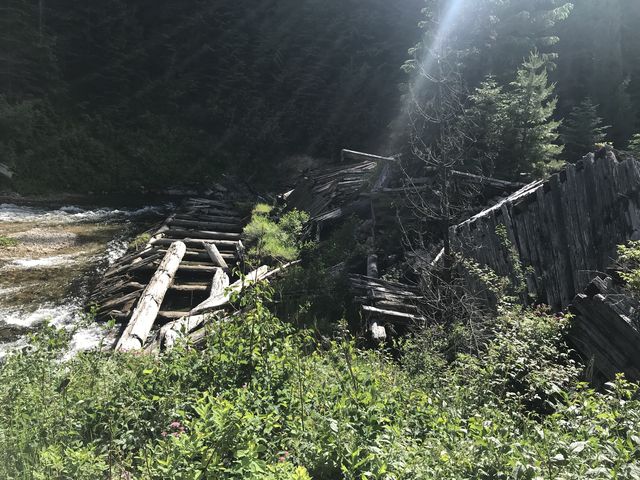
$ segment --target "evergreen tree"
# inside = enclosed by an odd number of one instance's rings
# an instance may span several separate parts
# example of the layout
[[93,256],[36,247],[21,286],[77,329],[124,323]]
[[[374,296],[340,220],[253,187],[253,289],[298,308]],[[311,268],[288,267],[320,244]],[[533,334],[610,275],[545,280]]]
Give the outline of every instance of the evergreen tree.
[[553,119],[558,99],[554,96],[555,84],[549,84],[545,59],[535,51],[524,62],[517,72],[515,81],[510,84],[510,89],[505,98],[505,113],[506,121],[503,150],[497,170],[507,172],[514,177],[522,173],[541,175],[560,166],[557,160],[563,149],[557,143],[559,136],[558,129],[561,123]]
[[593,151],[596,144],[604,142],[608,126],[603,126],[602,119],[598,116],[597,109],[597,105],[594,105],[590,98],[585,98],[581,103],[574,108],[566,119],[563,125],[561,138],[564,145],[564,149],[565,158],[569,161],[574,162],[578,160],[587,153]]
[[553,119],[557,101],[554,96],[554,85],[548,82],[545,58],[536,52],[531,54],[518,70],[515,80],[505,89],[500,88],[492,77],[486,80],[471,97],[471,106],[466,110],[474,125],[474,133],[470,150],[471,160],[489,160],[496,165],[490,172],[500,177],[518,178],[523,174],[541,176],[561,165],[557,159],[563,149],[557,142],[559,137],[558,130],[561,123]]
[[544,58],[549,61],[548,66],[555,66],[552,62],[557,58],[556,47],[560,41],[560,37],[554,33],[554,27],[568,19],[573,9],[573,4],[562,0],[489,0],[489,18],[495,20],[483,22],[487,27],[487,43],[489,47],[484,62],[490,66],[492,74],[496,76],[499,80],[506,81],[519,66],[522,61],[531,51],[539,51]]
[[612,126],[608,133],[609,139],[616,145],[625,145],[632,133],[640,127],[640,40],[638,25],[640,21],[640,3],[636,0],[582,0],[576,3],[572,16],[555,32],[563,39],[558,45],[559,56],[558,69],[551,74],[558,85],[559,106],[560,114],[565,117],[569,115],[573,107],[586,97],[591,98],[599,107],[599,113],[607,124]]
[[495,163],[503,147],[503,140],[504,126],[506,122],[505,95],[503,87],[499,86],[495,78],[489,75],[480,85],[470,97],[471,104],[466,113],[469,120],[469,134],[470,144],[467,150],[465,162],[468,166],[479,165],[482,173],[488,176],[496,176]]

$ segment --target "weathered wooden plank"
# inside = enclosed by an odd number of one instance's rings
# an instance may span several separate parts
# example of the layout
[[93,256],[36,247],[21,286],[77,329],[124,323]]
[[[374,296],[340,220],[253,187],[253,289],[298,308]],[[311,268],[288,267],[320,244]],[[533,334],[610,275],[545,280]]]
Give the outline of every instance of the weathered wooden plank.
[[210,242],[203,242],[203,245],[213,263],[217,266],[222,268],[228,271],[229,267],[224,258],[220,253],[215,244]]
[[208,231],[187,229],[171,228],[163,232],[162,232],[165,238],[194,238],[201,239],[222,240],[235,241],[240,240],[242,234],[238,233],[224,232]]
[[178,269],[186,251],[186,245],[181,242],[175,242],[170,248],[148,285],[143,292],[137,306],[134,311],[127,327],[117,343],[116,348],[121,351],[128,351],[142,348],[157,316],[166,293]]
[[197,220],[184,220],[176,218],[167,223],[172,227],[183,227],[192,228],[196,230],[200,230],[231,233],[241,233],[243,227],[238,223],[231,223],[213,222]]

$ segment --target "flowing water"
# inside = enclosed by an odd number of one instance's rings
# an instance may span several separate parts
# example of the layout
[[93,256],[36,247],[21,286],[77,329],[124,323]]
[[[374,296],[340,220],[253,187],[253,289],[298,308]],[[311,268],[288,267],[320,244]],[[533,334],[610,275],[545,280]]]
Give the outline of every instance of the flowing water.
[[12,350],[26,344],[29,333],[34,332],[46,322],[73,331],[71,350],[78,351],[97,347],[108,333],[101,325],[88,321],[84,311],[86,300],[92,286],[101,273],[125,251],[129,242],[135,235],[161,220],[170,205],[121,208],[66,206],[31,206],[0,202],[0,359]]

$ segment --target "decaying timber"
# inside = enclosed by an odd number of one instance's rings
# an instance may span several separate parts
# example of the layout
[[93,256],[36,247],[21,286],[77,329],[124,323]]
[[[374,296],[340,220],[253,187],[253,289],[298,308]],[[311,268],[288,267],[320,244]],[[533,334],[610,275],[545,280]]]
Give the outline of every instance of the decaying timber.
[[[575,165],[568,165],[565,170],[553,175],[547,181],[531,183],[492,207],[483,211],[452,229],[453,244],[457,250],[494,270],[498,275],[516,277],[516,269],[521,268],[526,277],[526,285],[529,295],[555,309],[567,307],[576,295],[584,289],[598,272],[605,271],[615,258],[616,246],[640,237],[640,163],[630,158],[619,163],[612,152],[607,152],[606,157],[597,159],[591,154]],[[509,246],[497,231],[499,225],[503,230]],[[513,250],[520,262],[514,262]]]
[[634,381],[640,380],[640,324],[638,316],[640,315],[640,302],[614,287],[612,279],[596,277],[583,292],[577,295],[573,301],[571,309],[575,316],[569,335],[569,339],[576,349],[581,352],[587,363],[592,363],[594,370],[607,380],[612,379],[618,371],[624,373],[627,379]]
[[385,280],[369,276],[359,275],[351,275],[349,279],[351,288],[356,304],[360,305],[363,320],[365,320],[367,328],[375,341],[384,341],[387,337],[386,327],[414,327],[425,324],[425,320],[420,313],[419,305],[422,298],[418,287]]
[[116,349],[123,351],[140,349],[144,345],[156,319],[167,291],[174,278],[186,251],[186,246],[181,241],[176,241],[171,246],[160,263],[155,273],[142,293],[137,305],[134,310],[128,325],[118,341]]
[[[140,349],[145,342],[153,325],[192,317],[189,312],[209,298],[222,274],[226,277],[233,276],[233,270],[241,261],[239,257],[242,250],[240,238],[247,216],[246,212],[238,210],[232,202],[198,198],[194,198],[187,201],[158,228],[150,232],[151,238],[143,248],[126,254],[112,265],[91,296],[91,303],[96,304],[98,319],[113,319],[128,325],[117,345],[118,350]],[[169,257],[174,259],[169,270],[163,262]],[[179,248],[179,260],[175,253],[175,248]]]

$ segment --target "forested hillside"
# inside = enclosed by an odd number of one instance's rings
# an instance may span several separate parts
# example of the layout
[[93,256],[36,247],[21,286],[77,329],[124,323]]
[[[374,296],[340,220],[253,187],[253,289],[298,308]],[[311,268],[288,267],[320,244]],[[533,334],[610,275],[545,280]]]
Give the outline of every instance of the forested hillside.
[[301,153],[331,157],[345,144],[374,147],[399,104],[398,85],[404,77],[399,68],[416,36],[421,0],[401,2],[371,1],[214,1],[126,2],[117,0],[78,2],[64,1],[9,0],[2,5],[0,52],[2,157],[19,171],[19,184],[27,188],[53,188],[70,190],[155,188],[215,175],[232,164],[252,168],[265,166],[286,154]]
[[[191,182],[193,178],[212,178],[231,166],[268,169],[288,154],[305,154],[332,159],[343,146],[388,153],[402,150],[407,124],[399,114],[401,85],[412,81],[400,68],[408,57],[407,50],[422,39],[419,22],[429,31],[429,16],[439,2],[418,0],[386,1],[289,0],[256,2],[183,0],[167,2],[123,1],[9,0],[2,5],[0,36],[0,161],[17,170],[16,186],[23,190],[137,190]],[[623,149],[632,135],[640,130],[640,33],[640,5],[634,0],[580,0],[570,4],[554,0],[461,2],[456,17],[456,47],[467,94],[472,95],[489,73],[496,85],[507,90],[524,58],[535,48],[548,54],[549,100],[558,95],[558,105],[548,113],[554,120],[567,119],[552,143],[567,143],[566,157],[572,161],[586,148],[584,126],[571,124],[572,111],[587,112],[606,135],[600,137]],[[497,92],[484,88],[478,105],[469,105],[482,117]],[[491,171],[497,175],[517,152],[506,145]],[[508,124],[508,112],[500,112],[494,120]]]

